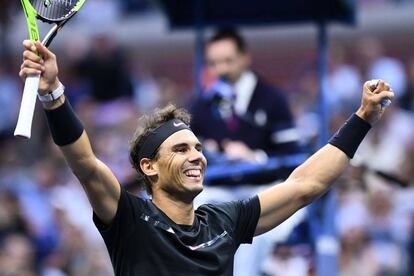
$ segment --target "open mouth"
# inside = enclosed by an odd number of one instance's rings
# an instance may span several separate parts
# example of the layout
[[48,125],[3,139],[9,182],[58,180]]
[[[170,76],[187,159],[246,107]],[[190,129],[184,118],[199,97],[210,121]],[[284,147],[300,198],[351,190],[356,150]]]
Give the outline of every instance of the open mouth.
[[192,179],[197,180],[201,179],[202,175],[202,172],[200,168],[190,168],[192,169],[187,169],[183,172],[185,176]]

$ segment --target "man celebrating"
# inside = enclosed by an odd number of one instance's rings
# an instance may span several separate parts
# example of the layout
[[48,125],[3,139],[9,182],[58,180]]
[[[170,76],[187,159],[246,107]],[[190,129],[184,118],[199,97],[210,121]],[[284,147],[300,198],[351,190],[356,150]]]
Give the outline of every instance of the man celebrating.
[[384,109],[380,103],[385,98],[392,99],[394,95],[389,85],[380,80],[375,89],[371,90],[369,81],[364,85],[361,106],[326,145],[295,170],[285,182],[274,186],[249,199],[213,205],[203,205],[194,211],[193,200],[202,191],[206,160],[202,152],[202,146],[189,127],[190,117],[185,111],[169,106],[143,118],[143,127],[137,130],[131,144],[130,159],[137,172],[145,177],[145,186],[153,199],[144,200],[125,191],[107,166],[97,159],[92,150],[87,134],[63,93],[65,87],[59,82],[56,56],[40,43],[26,40],[24,44],[23,62],[19,75],[23,79],[32,74],[41,74],[39,92],[53,140],[60,148],[68,164],[84,188],[94,211],[94,221],[106,244],[116,275],[232,275],[234,254],[241,243],[250,243],[253,237],[274,228],[299,209],[315,200],[327,191],[346,166],[369,129],[382,116]]

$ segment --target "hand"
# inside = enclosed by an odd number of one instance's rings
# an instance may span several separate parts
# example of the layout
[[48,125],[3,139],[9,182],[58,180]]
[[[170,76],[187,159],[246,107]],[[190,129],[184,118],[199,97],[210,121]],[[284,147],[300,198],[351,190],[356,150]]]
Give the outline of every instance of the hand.
[[[52,52],[39,42],[34,42],[30,40],[24,40],[23,43],[25,50],[23,53],[23,62],[19,74],[20,78],[24,81],[27,76],[39,74],[41,75],[38,91],[40,95],[44,95],[54,90],[58,87],[59,83],[58,76],[58,69],[56,57]],[[36,55],[36,51],[38,52],[40,56]]]
[[225,140],[222,145],[224,152],[226,156],[229,160],[242,160],[252,162],[256,162],[255,153],[252,149],[250,149],[247,145],[240,141],[237,141]]
[[381,103],[384,99],[388,99],[392,100],[394,98],[394,94],[389,84],[384,82],[383,80],[379,80],[376,88],[372,88],[370,80],[364,83],[363,89],[363,93],[360,107],[356,113],[359,117],[363,119],[367,122],[372,125],[376,123],[382,116],[387,106],[382,106]]

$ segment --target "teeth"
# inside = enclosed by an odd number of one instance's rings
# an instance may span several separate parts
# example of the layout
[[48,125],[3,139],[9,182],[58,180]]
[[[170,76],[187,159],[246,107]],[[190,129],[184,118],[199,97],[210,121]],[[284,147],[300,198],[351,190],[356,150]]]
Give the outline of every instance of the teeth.
[[195,170],[189,170],[185,172],[185,175],[189,177],[199,177],[201,175],[201,171],[199,170],[193,169]]

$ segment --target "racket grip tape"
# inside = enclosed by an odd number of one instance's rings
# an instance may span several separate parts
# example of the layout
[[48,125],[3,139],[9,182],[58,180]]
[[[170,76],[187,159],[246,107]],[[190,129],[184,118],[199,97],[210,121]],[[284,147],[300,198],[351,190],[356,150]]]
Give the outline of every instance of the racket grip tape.
[[14,136],[30,139],[31,135],[31,130],[33,118],[37,96],[40,78],[40,75],[35,75],[33,76],[28,76],[26,79],[22,99],[18,119],[16,127],[14,132]]

